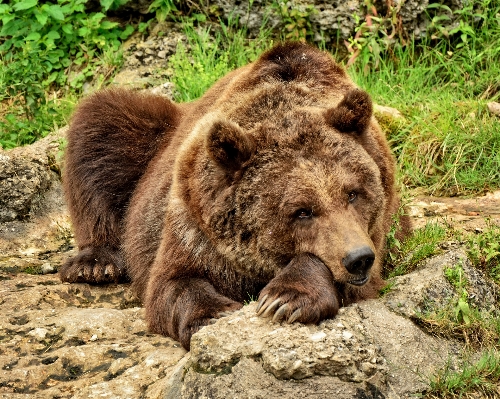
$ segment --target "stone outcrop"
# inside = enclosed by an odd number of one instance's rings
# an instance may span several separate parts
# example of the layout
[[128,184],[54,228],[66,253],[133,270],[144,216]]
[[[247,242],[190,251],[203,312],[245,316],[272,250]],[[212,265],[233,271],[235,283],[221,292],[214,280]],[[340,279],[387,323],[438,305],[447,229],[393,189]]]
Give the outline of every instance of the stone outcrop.
[[355,394],[370,397],[407,397],[412,393],[424,390],[427,386],[422,376],[429,375],[447,361],[452,345],[444,340],[428,336],[407,319],[393,313],[378,300],[370,300],[342,309],[335,319],[322,322],[319,326],[296,324],[280,324],[255,316],[255,304],[251,304],[230,316],[222,319],[214,325],[206,327],[192,337],[190,358],[184,367],[184,372],[168,388],[166,398],[173,398],[180,393],[180,398],[220,398],[235,397],[248,398],[273,397],[294,398],[298,397],[331,398],[334,393],[336,398],[352,398]]
[[27,147],[17,148],[10,151],[5,151],[0,148],[0,222],[7,222],[26,219],[41,206],[44,193],[50,189],[53,184],[59,180],[59,165],[57,159],[63,133],[56,135],[51,135],[44,139],[40,140],[33,145]]
[[445,270],[459,266],[463,271],[463,275],[470,304],[479,309],[488,312],[496,312],[500,295],[498,286],[487,278],[483,272],[473,267],[465,252],[461,249],[453,249],[427,260],[415,271],[407,275],[397,277],[392,280],[393,284],[390,290],[381,300],[390,310],[411,319],[429,309],[437,309],[446,307],[451,302],[456,303],[461,295],[445,276]]
[[[428,9],[429,4],[434,3],[428,0],[394,1],[391,11],[387,9],[387,2],[371,2],[373,6],[367,7],[365,1],[359,0],[340,1],[308,0],[277,1],[263,0],[255,0],[251,2],[232,0],[216,0],[208,2],[185,4],[183,5],[194,12],[202,12],[215,17],[222,15],[225,19],[238,20],[240,24],[245,25],[255,37],[262,28],[281,28],[289,24],[293,24],[298,18],[293,16],[294,11],[300,12],[309,23],[313,39],[319,41],[334,42],[339,39],[344,40],[355,35],[355,28],[359,26],[364,22],[367,15],[374,15],[373,7],[377,17],[387,17],[387,21],[393,19],[392,12],[395,13],[396,24],[402,24],[395,29],[403,29],[407,35],[419,38],[427,34],[431,22],[431,18],[436,16],[448,18],[439,20],[442,27],[453,26],[454,15],[453,11],[462,9],[465,2],[461,0],[446,0],[440,3],[440,7]],[[121,7],[121,13],[146,13],[152,1],[142,0],[138,2],[128,2]],[[390,34],[393,27],[387,27]],[[284,14],[279,8],[284,8]]]

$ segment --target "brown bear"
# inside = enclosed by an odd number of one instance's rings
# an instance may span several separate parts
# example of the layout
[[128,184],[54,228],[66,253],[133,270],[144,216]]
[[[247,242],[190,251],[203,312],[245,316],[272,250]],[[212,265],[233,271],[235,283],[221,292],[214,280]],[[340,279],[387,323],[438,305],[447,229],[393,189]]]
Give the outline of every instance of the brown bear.
[[340,306],[375,296],[383,284],[381,269],[385,238],[400,203],[395,188],[395,164],[386,140],[372,113],[372,103],[367,93],[357,88],[329,54],[299,42],[278,44],[253,63],[232,72],[215,84],[201,99],[185,104],[175,104],[161,97],[116,89],[99,92],[84,100],[74,114],[68,135],[64,183],[79,252],[59,269],[62,281],[100,283],[131,280],[133,289],[144,304],[149,330],[173,337],[189,350],[191,335],[209,322],[241,307],[244,301],[259,295],[258,314],[279,321],[313,323],[335,316]]

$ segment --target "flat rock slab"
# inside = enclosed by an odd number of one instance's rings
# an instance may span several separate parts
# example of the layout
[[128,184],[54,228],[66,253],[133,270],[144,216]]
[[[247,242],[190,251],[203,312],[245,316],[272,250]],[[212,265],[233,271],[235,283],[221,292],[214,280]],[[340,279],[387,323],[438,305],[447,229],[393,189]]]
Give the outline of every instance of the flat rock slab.
[[0,326],[0,398],[115,398],[160,398],[169,375],[186,352],[177,342],[169,338],[148,333],[144,322],[143,311],[127,285],[113,285],[98,287],[85,284],[61,284],[56,275],[44,275],[8,274],[0,269],[1,287],[0,311],[2,315]]
[[438,223],[443,221],[446,217],[446,221],[457,228],[471,231],[486,228],[488,218],[492,223],[500,224],[500,191],[496,191],[474,198],[451,197],[449,198],[443,197],[421,196],[414,198],[408,206],[408,212],[412,219],[415,227],[421,227],[430,222]]
[[428,377],[436,368],[445,364],[452,349],[448,342],[425,334],[409,320],[393,313],[378,300],[371,300],[341,309],[336,319],[323,321],[319,326],[299,324],[280,324],[255,316],[255,304],[251,304],[230,316],[220,320],[214,325],[206,327],[192,337],[190,358],[177,378],[169,382],[165,398],[251,398],[271,397],[292,398],[302,397],[321,398],[350,398],[357,397],[376,398],[407,397],[428,387]]

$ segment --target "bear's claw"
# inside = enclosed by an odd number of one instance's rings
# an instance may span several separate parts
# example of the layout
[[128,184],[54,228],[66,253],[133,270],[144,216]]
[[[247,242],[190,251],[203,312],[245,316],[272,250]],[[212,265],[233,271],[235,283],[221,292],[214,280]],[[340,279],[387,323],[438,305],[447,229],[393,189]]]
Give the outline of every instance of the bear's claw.
[[288,310],[289,306],[286,302],[285,304],[280,307],[275,313],[272,320],[274,321],[272,322],[280,322],[284,317]]
[[273,301],[271,299],[267,300],[265,304],[263,305],[258,313],[258,315],[263,317],[267,317],[271,316],[280,305],[280,302],[282,302],[282,298],[278,298]]

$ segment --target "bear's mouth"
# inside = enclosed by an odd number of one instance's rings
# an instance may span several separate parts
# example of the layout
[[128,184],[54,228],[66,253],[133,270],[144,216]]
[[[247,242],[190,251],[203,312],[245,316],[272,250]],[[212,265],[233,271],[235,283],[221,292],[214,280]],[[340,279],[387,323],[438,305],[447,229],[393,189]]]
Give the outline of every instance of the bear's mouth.
[[355,276],[357,277],[346,282],[349,282],[347,283],[357,286],[361,286],[365,284],[369,280],[369,276]]

